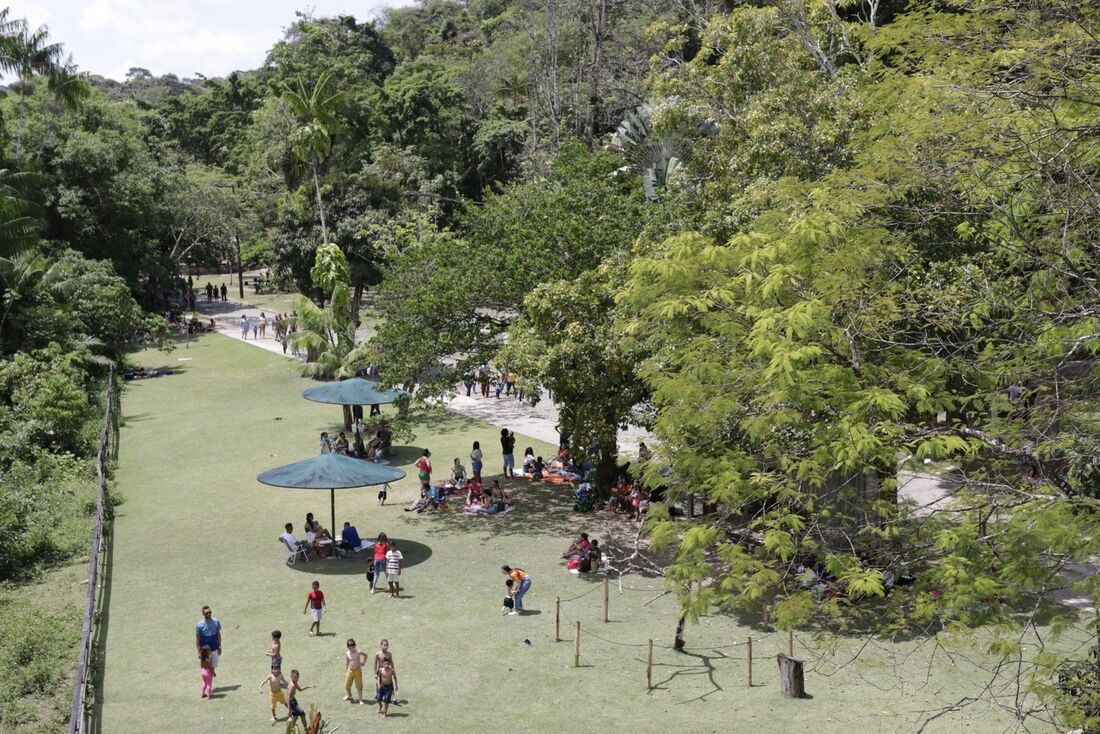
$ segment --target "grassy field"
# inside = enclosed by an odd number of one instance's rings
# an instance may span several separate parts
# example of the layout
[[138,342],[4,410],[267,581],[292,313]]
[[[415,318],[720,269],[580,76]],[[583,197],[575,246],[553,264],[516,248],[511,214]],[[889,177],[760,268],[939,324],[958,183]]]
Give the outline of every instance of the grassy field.
[[[328,493],[268,488],[255,482],[257,472],[315,454],[318,431],[338,429],[339,409],[306,401],[299,396],[307,385],[288,360],[219,335],[207,335],[170,354],[148,352],[138,357],[147,367],[170,367],[177,373],[128,385],[122,399],[125,418],[116,491],[122,498],[110,547],[103,677],[96,730],[108,734],[275,731],[258,687],[266,672],[271,629],[283,630],[284,670],[298,668],[305,683],[319,687],[302,695],[303,705],[317,704],[331,724],[351,733],[378,719],[373,708],[342,702],[344,638],[353,637],[370,653],[385,636],[395,654],[402,702],[384,726],[395,731],[789,731],[913,731],[923,711],[949,705],[986,684],[973,667],[980,655],[949,656],[929,645],[844,639],[828,654],[807,635],[799,637],[795,654],[808,658],[807,699],[795,701],[778,696],[775,653],[786,647],[786,636],[743,625],[731,616],[710,616],[688,630],[687,653],[668,650],[677,617],[676,600],[661,593],[661,581],[630,574],[611,586],[610,623],[602,622],[602,584],[567,573],[557,557],[579,529],[624,539],[633,532],[620,518],[573,514],[563,488],[512,483],[518,508],[501,517],[471,518],[456,514],[418,515],[401,510],[415,492],[415,478],[403,480],[382,508],[370,488],[337,492],[337,523],[350,518],[365,537],[384,531],[402,545],[407,559],[403,599],[369,594],[362,561],[317,561],[288,568],[277,535],[288,520],[300,528],[307,510],[328,523]],[[425,445],[432,450],[438,476],[454,456],[466,457],[475,438],[485,447],[487,478],[500,463],[497,428],[448,414],[422,424],[414,446],[398,448],[397,463],[407,466]],[[193,628],[205,603],[224,624],[224,650],[213,701],[201,701]],[[1005,731],[1014,728],[1011,715],[992,704],[978,704],[935,720],[927,731]],[[525,567],[534,579],[527,616],[499,616],[503,563]],[[309,638],[302,610],[309,583],[318,578],[330,604],[322,638]],[[754,687],[747,687],[744,640],[756,637]],[[646,643],[655,639],[653,690],[645,690]],[[573,622],[582,622],[581,667],[573,668]],[[562,597],[562,642],[555,642],[554,597]],[[550,447],[520,436],[518,446]],[[845,664],[863,646],[858,663]]]

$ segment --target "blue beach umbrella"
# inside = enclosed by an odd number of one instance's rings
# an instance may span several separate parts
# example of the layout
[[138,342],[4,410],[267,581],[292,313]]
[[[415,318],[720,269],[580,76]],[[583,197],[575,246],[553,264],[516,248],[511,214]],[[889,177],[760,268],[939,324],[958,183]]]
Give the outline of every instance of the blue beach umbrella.
[[386,465],[382,465],[334,453],[327,453],[266,471],[257,476],[257,481],[266,485],[297,489],[328,489],[330,493],[331,519],[330,531],[336,534],[334,493],[336,489],[354,488],[377,485],[400,480],[406,476],[405,471]]
[[391,389],[385,390],[378,388],[377,383],[360,377],[354,377],[347,379],[328,383],[307,389],[303,393],[303,397],[311,401],[331,404],[348,405],[369,405],[393,403],[407,393],[398,389]]

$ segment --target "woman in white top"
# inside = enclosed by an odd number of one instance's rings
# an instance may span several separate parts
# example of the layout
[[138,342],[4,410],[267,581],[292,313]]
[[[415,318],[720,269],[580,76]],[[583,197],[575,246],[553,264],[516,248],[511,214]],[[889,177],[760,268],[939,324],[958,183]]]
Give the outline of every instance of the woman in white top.
[[470,455],[472,477],[474,481],[480,484],[482,480],[481,475],[482,467],[483,463],[482,458],[482,452],[478,441],[473,441],[473,449]]

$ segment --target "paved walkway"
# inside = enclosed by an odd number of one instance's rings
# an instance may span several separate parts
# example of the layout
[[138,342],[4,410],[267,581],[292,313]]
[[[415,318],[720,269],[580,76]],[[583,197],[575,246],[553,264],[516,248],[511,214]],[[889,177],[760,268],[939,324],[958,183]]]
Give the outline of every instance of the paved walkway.
[[[454,396],[442,406],[456,413],[483,421],[499,428],[505,428],[556,445],[560,438],[556,427],[559,419],[557,407],[545,394],[537,406],[520,402],[514,395],[497,398],[492,391],[487,399],[475,393],[466,398],[464,386],[458,385]],[[267,338],[252,339],[251,331],[244,343],[278,354],[284,354],[281,343],[274,338],[274,329],[271,322],[272,314],[235,300],[225,302],[206,302],[204,295],[196,303],[196,311],[205,318],[214,318],[217,333],[241,341],[240,323],[242,315],[254,322],[264,312],[268,319]],[[645,440],[650,443],[654,440],[643,429],[632,427],[619,434],[619,449],[621,454],[633,457],[637,456],[639,442]],[[362,328],[357,332],[357,340],[367,340],[373,333],[372,329]],[[284,355],[297,360],[288,350]]]

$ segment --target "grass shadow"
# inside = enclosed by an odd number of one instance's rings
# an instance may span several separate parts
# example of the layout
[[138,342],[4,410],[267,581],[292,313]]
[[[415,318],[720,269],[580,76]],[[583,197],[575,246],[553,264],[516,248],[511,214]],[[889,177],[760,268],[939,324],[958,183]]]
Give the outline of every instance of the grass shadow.
[[[373,565],[373,551],[365,550],[342,558],[321,558],[311,557],[311,561],[305,562],[300,560],[288,568],[312,575],[342,575],[365,574],[367,569]],[[425,562],[434,554],[430,546],[415,541],[392,538],[403,555],[402,572]]]

